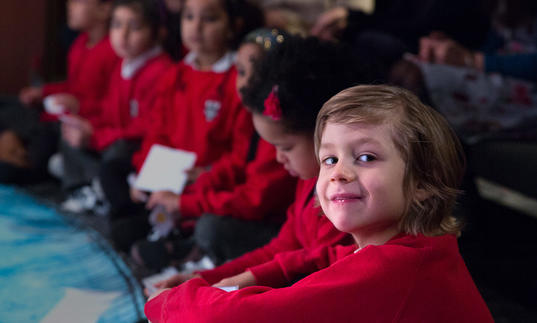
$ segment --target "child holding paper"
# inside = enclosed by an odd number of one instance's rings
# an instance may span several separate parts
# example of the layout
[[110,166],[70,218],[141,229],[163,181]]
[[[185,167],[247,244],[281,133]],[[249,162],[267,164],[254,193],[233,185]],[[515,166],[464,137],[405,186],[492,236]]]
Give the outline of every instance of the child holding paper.
[[[189,175],[192,183],[201,173],[213,168],[218,168],[220,163],[231,163],[243,168],[247,161],[248,150],[253,129],[249,113],[243,107],[235,87],[237,73],[234,64],[235,56],[232,51],[243,31],[239,22],[243,17],[246,1],[214,0],[187,0],[184,4],[181,20],[182,43],[191,51],[184,59],[166,73],[158,86],[159,94],[149,131],[142,143],[141,149],[135,153],[132,161],[135,169],[140,170],[152,145],[158,144],[195,153],[197,157],[194,169]],[[128,200],[129,187],[123,187],[116,195],[123,194],[113,205],[114,216],[126,218],[116,224],[112,231],[113,239],[121,249],[128,250],[133,242],[145,237],[148,232],[147,214],[133,214],[124,210],[137,208]],[[146,203],[147,195],[135,187],[130,187],[132,201],[139,203]],[[163,191],[151,192],[149,201],[169,192]],[[126,186],[124,170],[120,170],[123,176],[122,182]],[[149,204],[149,209],[155,205]]]
[[[192,255],[206,254],[217,264],[236,257],[265,244],[276,235],[283,221],[282,215],[290,204],[293,196],[295,181],[276,159],[276,152],[273,146],[255,134],[250,144],[247,167],[240,167],[232,163],[220,164],[202,175],[181,195],[170,192],[159,196],[154,195],[150,203],[164,205],[168,212],[179,212],[182,218],[199,218],[192,236],[188,238],[189,242],[184,242],[184,237],[153,241],[140,241],[133,246],[132,253],[134,260],[146,267],[159,269],[167,265],[173,260],[183,260],[187,254],[181,255],[174,252],[174,245],[184,245],[188,243],[192,246]],[[261,28],[250,32],[239,47],[236,64],[238,73],[236,81],[236,86],[239,93],[248,83],[253,70],[254,62],[260,61],[265,54],[275,49],[287,39],[287,33],[274,29]]]
[[318,115],[315,136],[316,153],[321,166],[317,186],[319,200],[326,216],[338,229],[351,234],[355,242],[353,246],[320,249],[311,259],[311,265],[322,269],[287,288],[251,287],[228,293],[212,287],[202,279],[194,279],[178,287],[155,295],[146,305],[145,312],[150,322],[271,322],[283,320],[297,322],[341,322],[358,320],[368,322],[494,322],[458,251],[456,235],[460,233],[460,224],[451,214],[463,172],[463,159],[460,143],[444,119],[407,91],[387,86],[360,86],[345,90],[326,102]]

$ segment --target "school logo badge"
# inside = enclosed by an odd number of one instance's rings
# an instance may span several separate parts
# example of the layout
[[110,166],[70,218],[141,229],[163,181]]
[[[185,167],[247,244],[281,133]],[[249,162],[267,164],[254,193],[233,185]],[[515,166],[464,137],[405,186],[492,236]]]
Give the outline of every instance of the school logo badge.
[[221,108],[221,104],[219,101],[211,100],[206,100],[205,103],[204,113],[205,115],[206,121],[209,122],[213,121],[218,115],[219,111]]
[[133,118],[137,117],[139,113],[139,105],[137,101],[137,100],[134,99],[130,101],[130,116]]

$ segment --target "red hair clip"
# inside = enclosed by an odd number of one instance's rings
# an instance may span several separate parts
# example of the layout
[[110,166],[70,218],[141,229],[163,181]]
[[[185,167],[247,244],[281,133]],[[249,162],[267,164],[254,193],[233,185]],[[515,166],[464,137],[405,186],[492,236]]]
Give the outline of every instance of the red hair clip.
[[278,85],[274,85],[271,92],[265,100],[264,103],[264,108],[263,115],[267,116],[276,121],[280,120],[282,116],[282,112],[281,108],[280,101],[277,95],[278,93]]

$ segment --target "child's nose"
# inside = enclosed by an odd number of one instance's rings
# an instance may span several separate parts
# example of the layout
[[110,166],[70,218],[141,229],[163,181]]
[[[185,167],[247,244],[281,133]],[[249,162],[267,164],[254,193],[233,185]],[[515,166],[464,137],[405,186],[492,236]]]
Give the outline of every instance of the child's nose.
[[284,153],[279,150],[277,150],[276,155],[276,159],[279,163],[284,164],[287,159]]
[[348,182],[354,181],[357,177],[357,174],[353,171],[351,166],[340,160],[333,168],[331,176],[330,181],[335,182],[337,181]]

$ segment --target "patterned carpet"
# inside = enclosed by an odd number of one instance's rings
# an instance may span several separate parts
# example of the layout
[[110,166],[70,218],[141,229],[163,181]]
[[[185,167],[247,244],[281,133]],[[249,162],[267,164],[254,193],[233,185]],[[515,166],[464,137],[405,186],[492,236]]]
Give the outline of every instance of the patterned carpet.
[[101,234],[75,217],[68,217],[57,212],[51,205],[47,205],[12,187],[0,186],[0,287],[0,317],[2,322],[117,322],[133,323],[143,318],[143,309],[144,299],[140,288],[133,276],[130,269],[108,244]]

